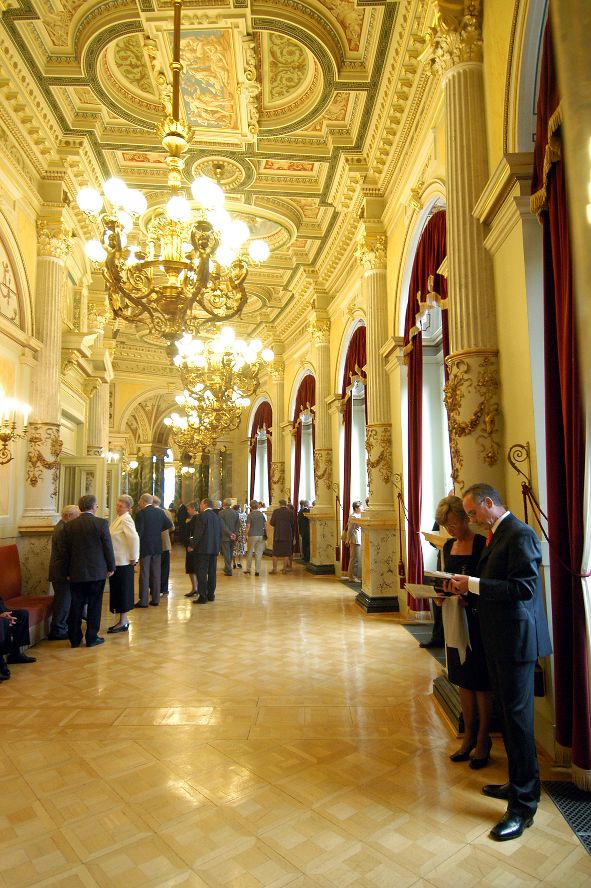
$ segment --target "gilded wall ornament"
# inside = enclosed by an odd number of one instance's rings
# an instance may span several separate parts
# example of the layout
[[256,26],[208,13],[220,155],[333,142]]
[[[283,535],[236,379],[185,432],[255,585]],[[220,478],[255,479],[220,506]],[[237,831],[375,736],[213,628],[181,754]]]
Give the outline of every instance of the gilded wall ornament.
[[436,4],[435,22],[427,32],[425,49],[420,57],[428,64],[431,74],[443,75],[457,64],[472,62],[482,62],[482,13],[480,0],[468,0],[464,3],[458,3],[457,12],[442,12]]
[[[460,443],[462,439],[477,433],[475,439],[480,449],[481,457],[485,464],[492,467],[499,461],[500,443],[497,437],[498,429],[497,425],[500,408],[497,398],[499,386],[495,360],[490,356],[486,356],[479,363],[476,372],[476,378],[472,380],[472,365],[464,358],[450,363],[449,379],[444,387],[444,403],[447,409],[452,461],[452,477],[455,483],[460,483],[463,464],[463,457]],[[469,396],[476,400],[476,404],[470,415],[462,420],[461,416],[465,400]]]
[[[29,427],[28,442],[27,465],[26,474],[28,483],[32,487],[36,487],[42,478],[45,471],[51,472],[53,484],[51,498],[57,497],[57,488],[59,476],[59,457],[62,451],[63,443],[59,436],[59,426],[49,426],[39,423],[31,423]],[[51,458],[46,457],[42,452],[42,448],[48,448]]]
[[359,239],[356,254],[357,259],[365,271],[385,269],[387,256],[386,251],[386,238],[382,235],[374,236],[364,235]]
[[388,485],[392,482],[393,477],[392,454],[391,425],[387,424],[367,425],[365,446],[367,454],[368,483],[370,494],[374,493],[373,482],[378,476],[383,484]]
[[332,449],[316,449],[314,452],[314,469],[315,487],[317,495],[321,485],[332,491],[332,480],[333,458]]
[[327,319],[317,320],[311,321],[308,326],[308,331],[316,346],[326,344],[328,344],[330,340],[330,321]]
[[278,489],[281,493],[284,489],[285,485],[285,465],[283,461],[271,462],[271,468],[270,479],[273,492]]
[[69,234],[62,225],[49,225],[45,219],[39,219],[37,222],[37,245],[39,257],[49,257],[63,261],[65,261],[70,251],[71,245],[71,239]]

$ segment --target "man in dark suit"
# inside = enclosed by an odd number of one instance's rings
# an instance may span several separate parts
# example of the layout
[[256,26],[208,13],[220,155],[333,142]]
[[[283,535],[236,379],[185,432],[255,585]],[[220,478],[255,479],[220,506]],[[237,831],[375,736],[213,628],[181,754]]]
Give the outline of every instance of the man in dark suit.
[[3,655],[8,654],[7,661],[11,664],[32,663],[37,659],[21,652],[21,647],[30,645],[29,624],[29,612],[25,609],[9,609],[5,604],[2,598],[0,598],[0,682],[9,679],[11,674]]
[[215,600],[217,557],[220,550],[221,540],[221,526],[219,517],[213,509],[213,501],[209,499],[203,499],[200,504],[200,510],[195,522],[193,534],[189,541],[188,549],[195,552],[196,557],[197,579],[198,585],[194,603],[203,604]]
[[139,509],[135,518],[135,522],[140,541],[140,558],[139,599],[135,606],[142,608],[148,607],[148,592],[152,593],[150,603],[153,607],[160,604],[161,578],[162,531],[171,530],[173,526],[165,511],[156,507],[152,495],[145,493],[139,499]]
[[538,538],[532,529],[506,510],[500,495],[491,485],[480,483],[470,487],[464,494],[463,505],[469,520],[488,529],[487,543],[478,565],[479,578],[455,576],[451,582],[452,590],[458,594],[474,593],[478,595],[479,620],[491,683],[502,713],[504,741],[508,758],[509,780],[507,784],[483,786],[484,795],[509,801],[507,811],[489,834],[500,842],[518,837],[532,824],[540,794],[539,772],[534,735],[534,669],[537,658],[551,654],[551,645],[543,602],[540,572],[541,550]]
[[52,585],[54,593],[51,627],[47,640],[64,640],[68,638],[68,618],[70,607],[71,597],[69,581],[63,571],[63,562],[59,554],[60,550],[60,540],[64,533],[66,523],[80,516],[80,511],[77,505],[66,505],[61,511],[61,519],[55,527],[52,536],[51,551],[48,574],[48,578]]
[[182,499],[180,499],[176,511],[176,521],[177,529],[175,535],[175,543],[178,537],[178,541],[184,548],[187,544],[188,535],[187,534],[187,520],[189,516],[187,509]]
[[106,578],[111,576],[115,569],[115,558],[107,520],[96,516],[97,500],[94,495],[88,494],[81,497],[79,501],[80,516],[66,523],[62,537],[58,542],[58,556],[62,562],[62,572],[70,582],[71,602],[68,623],[68,634],[72,648],[79,647],[82,640],[82,615],[85,604],[87,608],[86,647],[93,647],[103,643],[105,638],[99,637],[103,592]]
[[225,499],[223,503],[223,507],[219,514],[221,529],[221,551],[224,558],[224,573],[228,576],[232,576],[232,556],[234,544],[240,531],[240,516],[232,507],[231,499]]

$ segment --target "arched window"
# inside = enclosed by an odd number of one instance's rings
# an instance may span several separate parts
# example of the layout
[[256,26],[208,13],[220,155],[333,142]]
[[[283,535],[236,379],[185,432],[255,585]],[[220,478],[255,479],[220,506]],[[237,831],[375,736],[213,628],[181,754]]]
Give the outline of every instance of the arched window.
[[314,470],[314,456],[315,436],[314,417],[312,409],[315,402],[315,377],[309,372],[303,377],[296,395],[292,420],[294,441],[292,500],[296,509],[300,498],[304,498],[313,501],[315,497]]
[[269,494],[271,489],[270,480],[272,457],[271,429],[272,423],[272,411],[271,404],[267,401],[262,401],[256,409],[252,420],[250,436],[250,475],[249,498],[269,503]]
[[[412,582],[421,582],[423,573],[423,556],[420,532],[424,523],[431,528],[436,501],[447,493],[449,482],[449,463],[446,422],[442,400],[442,390],[446,371],[444,359],[449,353],[449,339],[447,313],[447,281],[439,270],[446,257],[446,214],[441,210],[430,216],[420,237],[413,264],[410,280],[404,334],[404,352],[408,370],[407,389],[408,444],[407,453],[408,559],[408,579]],[[409,596],[408,605],[413,610],[425,610],[428,605]],[[423,491],[428,494],[423,505]]]
[[[343,438],[343,460],[342,489],[343,527],[346,526],[352,501],[359,499],[364,503],[367,496],[367,467],[365,445],[365,432],[367,417],[366,379],[364,369],[367,360],[366,351],[366,328],[362,324],[353,333],[347,351],[343,371],[341,394],[344,403],[343,420],[344,431]],[[343,572],[347,569],[349,560],[349,548],[344,546],[341,562]]]

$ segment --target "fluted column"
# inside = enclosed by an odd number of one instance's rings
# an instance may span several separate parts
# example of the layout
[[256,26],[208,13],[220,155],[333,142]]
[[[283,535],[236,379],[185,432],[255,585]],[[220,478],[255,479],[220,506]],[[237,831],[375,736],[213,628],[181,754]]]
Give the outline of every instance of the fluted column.
[[100,456],[108,451],[108,432],[104,425],[104,406],[101,391],[103,385],[97,377],[91,377],[85,381],[84,390],[88,398],[87,427],[87,445],[86,450],[88,456]]
[[[480,479],[498,486],[502,481],[502,428],[498,393],[499,381],[495,305],[492,263],[484,244],[484,229],[472,212],[488,180],[480,2],[470,2],[468,14],[464,14],[464,3],[446,4],[446,14],[439,13],[429,33],[425,57],[430,61],[432,72],[440,75],[445,96],[448,282],[450,335],[449,378],[445,388],[445,401],[448,413],[454,481],[459,490]],[[449,11],[455,4],[457,12]]]
[[275,504],[286,495],[286,472],[284,438],[281,426],[284,419],[285,408],[284,403],[284,364],[282,359],[276,358],[269,371],[273,415],[272,426],[272,452],[270,502]]
[[393,500],[392,436],[389,382],[382,353],[390,327],[387,310],[386,239],[382,222],[368,213],[372,203],[368,200],[356,254],[362,270],[362,295],[366,304],[367,368],[367,385],[366,392],[368,412],[366,431],[366,448],[370,503],[362,524],[362,588],[356,598],[357,603],[368,612],[399,611],[399,581],[397,571],[398,548]]
[[331,394],[330,377],[330,321],[326,310],[315,310],[308,327],[314,349],[313,353],[316,373],[315,418],[314,476],[315,480],[315,504],[308,517],[310,524],[310,562],[306,567],[311,573],[334,573],[337,541],[335,523],[333,480],[333,457],[330,418],[327,400]]
[[362,291],[366,301],[367,321],[367,373],[368,383],[366,391],[368,413],[367,414],[366,443],[368,476],[370,495],[369,509],[374,512],[393,512],[391,412],[390,408],[389,381],[381,351],[386,342],[389,328],[387,308],[386,240],[379,223],[368,223],[364,227],[358,246],[357,255],[362,268]]

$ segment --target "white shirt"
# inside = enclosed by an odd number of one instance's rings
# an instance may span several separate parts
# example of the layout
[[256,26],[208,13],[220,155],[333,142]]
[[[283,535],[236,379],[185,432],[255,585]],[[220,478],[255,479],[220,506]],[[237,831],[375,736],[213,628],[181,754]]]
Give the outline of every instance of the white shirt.
[[139,560],[139,547],[140,543],[138,534],[132,516],[128,511],[122,515],[116,517],[110,527],[110,531],[115,557],[116,566],[123,566]]

